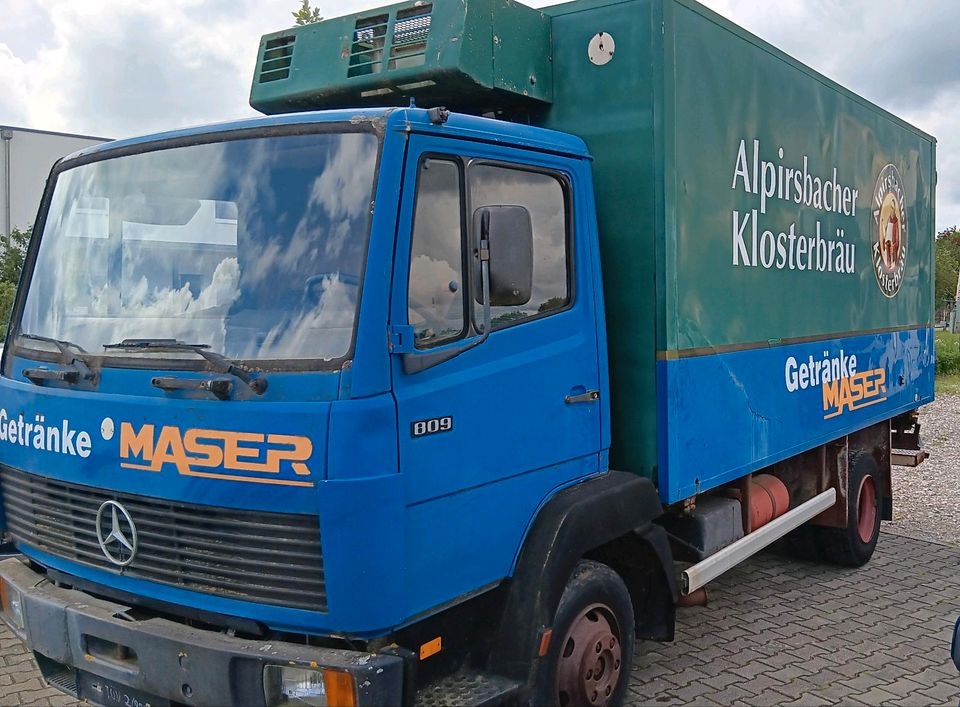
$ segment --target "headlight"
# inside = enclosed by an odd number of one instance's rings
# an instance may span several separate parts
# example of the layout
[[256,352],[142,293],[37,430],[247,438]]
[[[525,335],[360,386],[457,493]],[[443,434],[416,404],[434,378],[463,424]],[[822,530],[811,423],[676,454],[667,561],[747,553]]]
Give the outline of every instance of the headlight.
[[0,604],[2,604],[2,609],[7,618],[22,632],[24,628],[24,623],[21,592],[1,578],[0,577]]
[[302,705],[312,707],[356,707],[356,692],[353,676],[347,672],[330,669],[315,669],[289,666],[271,665],[264,668],[263,678],[265,702],[269,707],[294,706]]

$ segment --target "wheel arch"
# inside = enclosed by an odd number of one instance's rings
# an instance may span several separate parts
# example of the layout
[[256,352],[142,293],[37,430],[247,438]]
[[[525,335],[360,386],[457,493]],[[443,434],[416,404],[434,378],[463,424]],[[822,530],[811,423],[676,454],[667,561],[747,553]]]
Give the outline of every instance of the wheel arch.
[[634,603],[638,637],[672,641],[674,628],[674,611],[677,592],[668,540],[662,528],[652,522],[663,513],[656,489],[649,479],[624,472],[611,471],[559,491],[542,506],[524,539],[508,587],[500,623],[490,660],[493,672],[525,681],[534,673],[543,631],[550,628],[567,580],[580,559],[594,559],[609,565],[623,577]]

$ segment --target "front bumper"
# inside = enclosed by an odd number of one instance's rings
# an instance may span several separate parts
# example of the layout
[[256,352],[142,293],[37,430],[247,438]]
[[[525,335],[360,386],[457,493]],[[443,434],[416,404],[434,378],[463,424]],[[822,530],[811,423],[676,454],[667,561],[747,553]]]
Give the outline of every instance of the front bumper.
[[[69,671],[77,669],[150,695],[193,705],[264,705],[262,669],[267,665],[293,665],[308,668],[332,668],[352,674],[357,689],[357,705],[399,704],[402,700],[403,662],[400,657],[297,645],[291,643],[241,639],[220,632],[191,627],[163,618],[138,618],[138,612],[126,605],[94,597],[79,591],[58,587],[14,557],[0,562],[0,575],[9,589],[20,592],[23,626],[16,626],[5,613],[4,621],[34,652],[47,659],[43,664],[60,663]],[[60,680],[53,683],[69,692],[73,682]]]

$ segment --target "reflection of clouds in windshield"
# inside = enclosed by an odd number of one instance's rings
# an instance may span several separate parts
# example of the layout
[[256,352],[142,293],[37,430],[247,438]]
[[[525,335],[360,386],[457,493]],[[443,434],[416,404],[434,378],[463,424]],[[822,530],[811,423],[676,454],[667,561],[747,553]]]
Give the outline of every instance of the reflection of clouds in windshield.
[[[254,141],[244,155],[243,169],[234,171],[238,184],[238,193],[235,200],[237,204],[242,206],[243,214],[243,227],[247,233],[260,235],[265,233],[266,229],[264,214],[276,212],[276,196],[274,192],[272,180],[264,179],[264,175],[269,173],[278,157],[277,151],[273,149],[268,141]],[[272,227],[276,228],[284,225],[274,223]],[[250,276],[249,271],[245,275]]]
[[[363,217],[370,208],[371,188],[369,175],[373,174],[377,153],[376,144],[364,135],[346,135],[338,146],[337,152],[332,156],[322,174],[314,180],[309,203],[310,208],[319,204],[330,222],[340,221],[340,226],[344,226]],[[349,229],[339,228],[326,240],[325,251],[328,256],[339,257],[344,242],[349,233]]]
[[[372,133],[323,133],[246,139],[154,151],[85,164],[62,173],[53,195],[21,326],[23,332],[70,340],[91,351],[123,338],[170,338],[206,343],[232,357],[335,358],[349,350],[357,304],[353,279],[362,275],[378,141]],[[317,296],[305,301],[304,290],[313,277],[338,273],[348,276],[326,281]],[[70,216],[98,198],[96,218]],[[233,228],[233,240],[220,238],[220,230]],[[70,219],[86,222],[73,229]]]
[[[378,143],[368,133],[344,134],[334,145],[334,150],[323,164],[321,173],[313,180],[305,209],[296,226],[292,237],[282,234],[268,234],[257,230],[259,223],[245,223],[245,229],[264,243],[262,255],[245,271],[245,281],[255,285],[280,271],[300,270],[305,259],[311,262],[343,263],[345,247],[352,236],[360,240],[370,205],[373,172],[377,157]],[[318,266],[318,270],[331,270],[334,268]],[[242,203],[253,203],[243,199]]]
[[[305,309],[294,317],[278,323],[270,330],[253,356],[245,354],[244,358],[308,358],[333,359],[342,356],[348,351],[352,335],[357,290],[357,286],[341,281],[337,275],[324,276],[315,287],[320,291],[318,302],[313,308]],[[305,297],[315,297],[314,293],[306,292]]]
[[192,343],[201,342],[220,348],[225,337],[224,313],[239,295],[239,266],[236,258],[226,258],[218,265],[213,274],[211,282],[194,297],[188,284],[178,289],[150,287],[146,277],[142,277],[134,286],[121,293],[119,288],[106,284],[93,293],[85,316],[68,322],[70,330],[81,330],[80,334],[70,331],[66,338],[73,340],[79,335],[89,340],[91,331],[96,331],[97,346],[130,338],[174,338]]
[[239,297],[239,282],[240,270],[237,258],[226,258],[217,265],[209,285],[201,290],[197,297],[192,294],[189,283],[178,289],[156,287],[151,289],[145,276],[140,278],[136,285],[122,293],[122,302],[119,290],[107,284],[95,294],[91,303],[91,314],[98,316],[110,316],[118,306],[122,317],[171,317],[183,314],[193,314],[216,308],[225,309]]

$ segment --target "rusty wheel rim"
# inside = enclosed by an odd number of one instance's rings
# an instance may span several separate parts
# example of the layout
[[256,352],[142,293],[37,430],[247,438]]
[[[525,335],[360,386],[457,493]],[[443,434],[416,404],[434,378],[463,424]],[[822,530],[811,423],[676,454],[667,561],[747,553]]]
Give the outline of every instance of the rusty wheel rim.
[[572,623],[561,645],[557,673],[557,696],[560,707],[579,705],[604,706],[609,703],[618,684],[622,668],[621,662],[622,656],[617,621],[608,607],[602,604],[593,604],[582,611]]
[[858,518],[857,522],[859,537],[863,543],[870,543],[873,538],[877,515],[877,495],[875,482],[871,476],[865,476],[861,482],[858,494],[857,509]]

